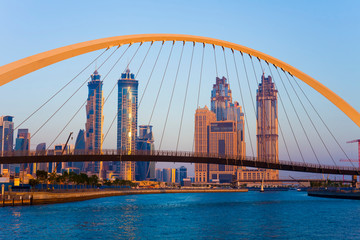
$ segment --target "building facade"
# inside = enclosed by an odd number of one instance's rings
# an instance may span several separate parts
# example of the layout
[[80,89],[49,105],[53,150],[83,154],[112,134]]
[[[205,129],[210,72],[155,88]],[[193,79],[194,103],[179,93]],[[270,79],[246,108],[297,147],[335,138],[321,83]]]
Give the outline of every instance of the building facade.
[[[257,104],[257,134],[256,132],[257,140],[257,158],[270,162],[278,162],[278,116],[277,95],[277,91],[273,82],[271,76],[265,77],[265,74],[263,74],[257,90],[256,98]],[[268,176],[271,179],[277,180],[279,176],[278,170],[266,170],[265,178],[266,180]]]
[[[136,150],[137,123],[138,111],[138,82],[135,78],[134,74],[129,71],[131,70],[127,69],[124,73],[122,73],[121,77],[118,81],[118,105],[117,128],[117,149],[125,152],[128,154],[130,154]],[[119,164],[120,178],[126,180],[135,180],[135,162],[122,162]]]
[[[208,130],[210,123],[216,121],[216,117],[215,113],[209,110],[207,106],[203,108],[197,108],[195,115],[195,153],[203,153],[205,154],[209,152],[208,145]],[[209,178],[209,171],[208,173],[209,164],[203,164],[195,163],[195,182],[208,182]]]
[[[214,153],[222,155],[245,156],[246,148],[245,149],[244,128],[244,115],[238,102],[232,102],[232,94],[229,83],[225,77],[220,78],[216,76],[216,81],[211,92],[211,111],[206,107],[202,109],[198,108],[195,115],[195,151],[198,153]],[[224,183],[232,182],[237,175],[238,167],[213,164],[195,164],[195,182],[199,183],[216,182]]]
[[[14,127],[13,116],[1,116],[0,119],[0,155],[3,156],[13,151],[13,144],[14,140],[13,137]],[[0,164],[0,171],[1,175],[3,173],[3,169],[9,169],[9,165],[7,164]]]
[[[154,139],[151,125],[140,125],[139,128],[139,135],[136,141],[136,149],[140,151],[147,151],[145,152],[151,151],[149,152],[154,151]],[[139,161],[140,162],[136,162],[136,165],[135,169],[136,175],[135,177],[136,181],[142,181],[148,179],[155,179],[155,162],[151,162]]]
[[[87,101],[86,108],[85,141],[85,148],[87,151],[94,152],[98,151],[100,153],[102,148],[103,132],[102,134],[103,126],[103,90],[102,92],[103,81],[101,81],[101,77],[95,69],[95,72],[91,75],[91,79],[88,83],[88,96]],[[99,178],[102,179],[101,168],[102,170],[102,164],[103,163],[99,162],[86,163],[88,169],[87,170],[93,173],[99,173]]]

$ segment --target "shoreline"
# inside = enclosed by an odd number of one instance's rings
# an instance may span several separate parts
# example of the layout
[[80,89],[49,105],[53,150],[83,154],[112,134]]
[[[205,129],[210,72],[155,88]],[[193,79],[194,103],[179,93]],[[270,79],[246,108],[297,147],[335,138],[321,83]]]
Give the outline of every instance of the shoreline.
[[146,194],[153,194],[176,193],[206,193],[229,192],[248,192],[248,189],[133,189],[131,190],[115,190],[109,191],[99,190],[83,192],[64,192],[60,193],[44,192],[13,193],[13,195],[32,195],[32,205],[37,205],[52,204],[72,202],[83,201],[99,198],[109,197],[116,196],[133,195]]

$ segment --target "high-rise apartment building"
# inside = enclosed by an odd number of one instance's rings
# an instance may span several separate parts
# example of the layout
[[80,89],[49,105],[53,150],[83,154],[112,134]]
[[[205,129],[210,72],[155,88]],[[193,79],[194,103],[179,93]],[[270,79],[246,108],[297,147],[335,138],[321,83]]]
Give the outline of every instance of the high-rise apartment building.
[[[270,162],[278,162],[278,118],[277,95],[277,91],[272,80],[271,75],[266,78],[263,73],[256,95],[257,107],[257,158],[263,160]],[[278,179],[278,170],[266,170],[269,175],[269,179]],[[265,175],[267,178],[268,174]]]
[[[140,125],[139,128],[139,135],[136,141],[136,149],[142,151],[154,151],[154,140],[153,136],[152,127],[151,125]],[[142,181],[148,179],[154,179],[155,177],[155,162],[151,162],[139,161],[140,162],[136,162],[136,177],[135,175],[136,181]]]
[[[87,151],[101,152],[102,147],[102,143],[103,135],[102,131],[103,125],[103,93],[102,91],[103,81],[100,80],[101,77],[98,73],[96,69],[95,72],[91,75],[91,79],[88,83],[88,95],[86,107],[86,118],[85,131],[86,135],[85,140],[85,147]],[[98,162],[93,162],[87,165],[91,166],[89,170],[94,173],[102,172],[100,170],[102,163]],[[100,178],[102,179],[101,173]]]
[[[12,116],[1,116],[0,119],[0,156],[6,155],[8,153],[13,151],[13,141],[14,143],[13,137],[14,125]],[[1,175],[3,173],[3,169],[9,169],[9,168],[8,164],[0,164],[0,171]]]
[[[121,77],[118,81],[118,105],[117,128],[117,149],[124,151],[129,154],[136,150],[137,123],[138,111],[138,82],[135,78],[135,75],[127,68],[125,72],[121,74]],[[120,167],[120,178],[126,180],[135,180],[135,162],[121,162]]]

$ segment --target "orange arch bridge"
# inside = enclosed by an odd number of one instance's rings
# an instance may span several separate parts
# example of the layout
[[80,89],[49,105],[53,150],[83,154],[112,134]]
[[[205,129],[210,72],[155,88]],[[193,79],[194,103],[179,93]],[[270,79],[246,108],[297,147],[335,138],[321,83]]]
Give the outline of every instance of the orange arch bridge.
[[111,37],[88,41],[62,47],[41,53],[25,58],[19,60],[0,67],[0,86],[27,74],[55,63],[83,54],[101,49],[128,44],[159,41],[177,41],[198,43],[215,45],[224,48],[229,48],[233,51],[239,51],[261,59],[278,67],[303,81],[325,97],[348,116],[356,125],[360,127],[360,114],[354,108],[328,88],[308,75],[284,62],[266,54],[256,50],[237,44],[212,38],[191,35],[171,34],[141,34],[137,35],[130,35]]

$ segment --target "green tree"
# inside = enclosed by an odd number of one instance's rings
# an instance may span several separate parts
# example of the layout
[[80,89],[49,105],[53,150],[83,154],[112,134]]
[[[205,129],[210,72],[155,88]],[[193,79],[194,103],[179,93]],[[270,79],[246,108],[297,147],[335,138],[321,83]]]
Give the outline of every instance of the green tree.
[[55,173],[50,173],[49,176],[48,180],[49,180],[51,184],[55,184],[58,183],[58,175]]
[[42,183],[46,182],[44,181],[48,179],[48,172],[46,171],[41,170],[37,170],[36,173],[36,178]]
[[33,187],[31,188],[33,188],[37,185],[39,184],[39,180],[37,179],[30,179],[29,181],[29,185]]
[[98,185],[99,180],[98,176],[94,175],[92,175],[89,179],[89,184],[92,185]]
[[103,185],[108,186],[110,186],[114,184],[109,180],[104,180],[103,183]]

